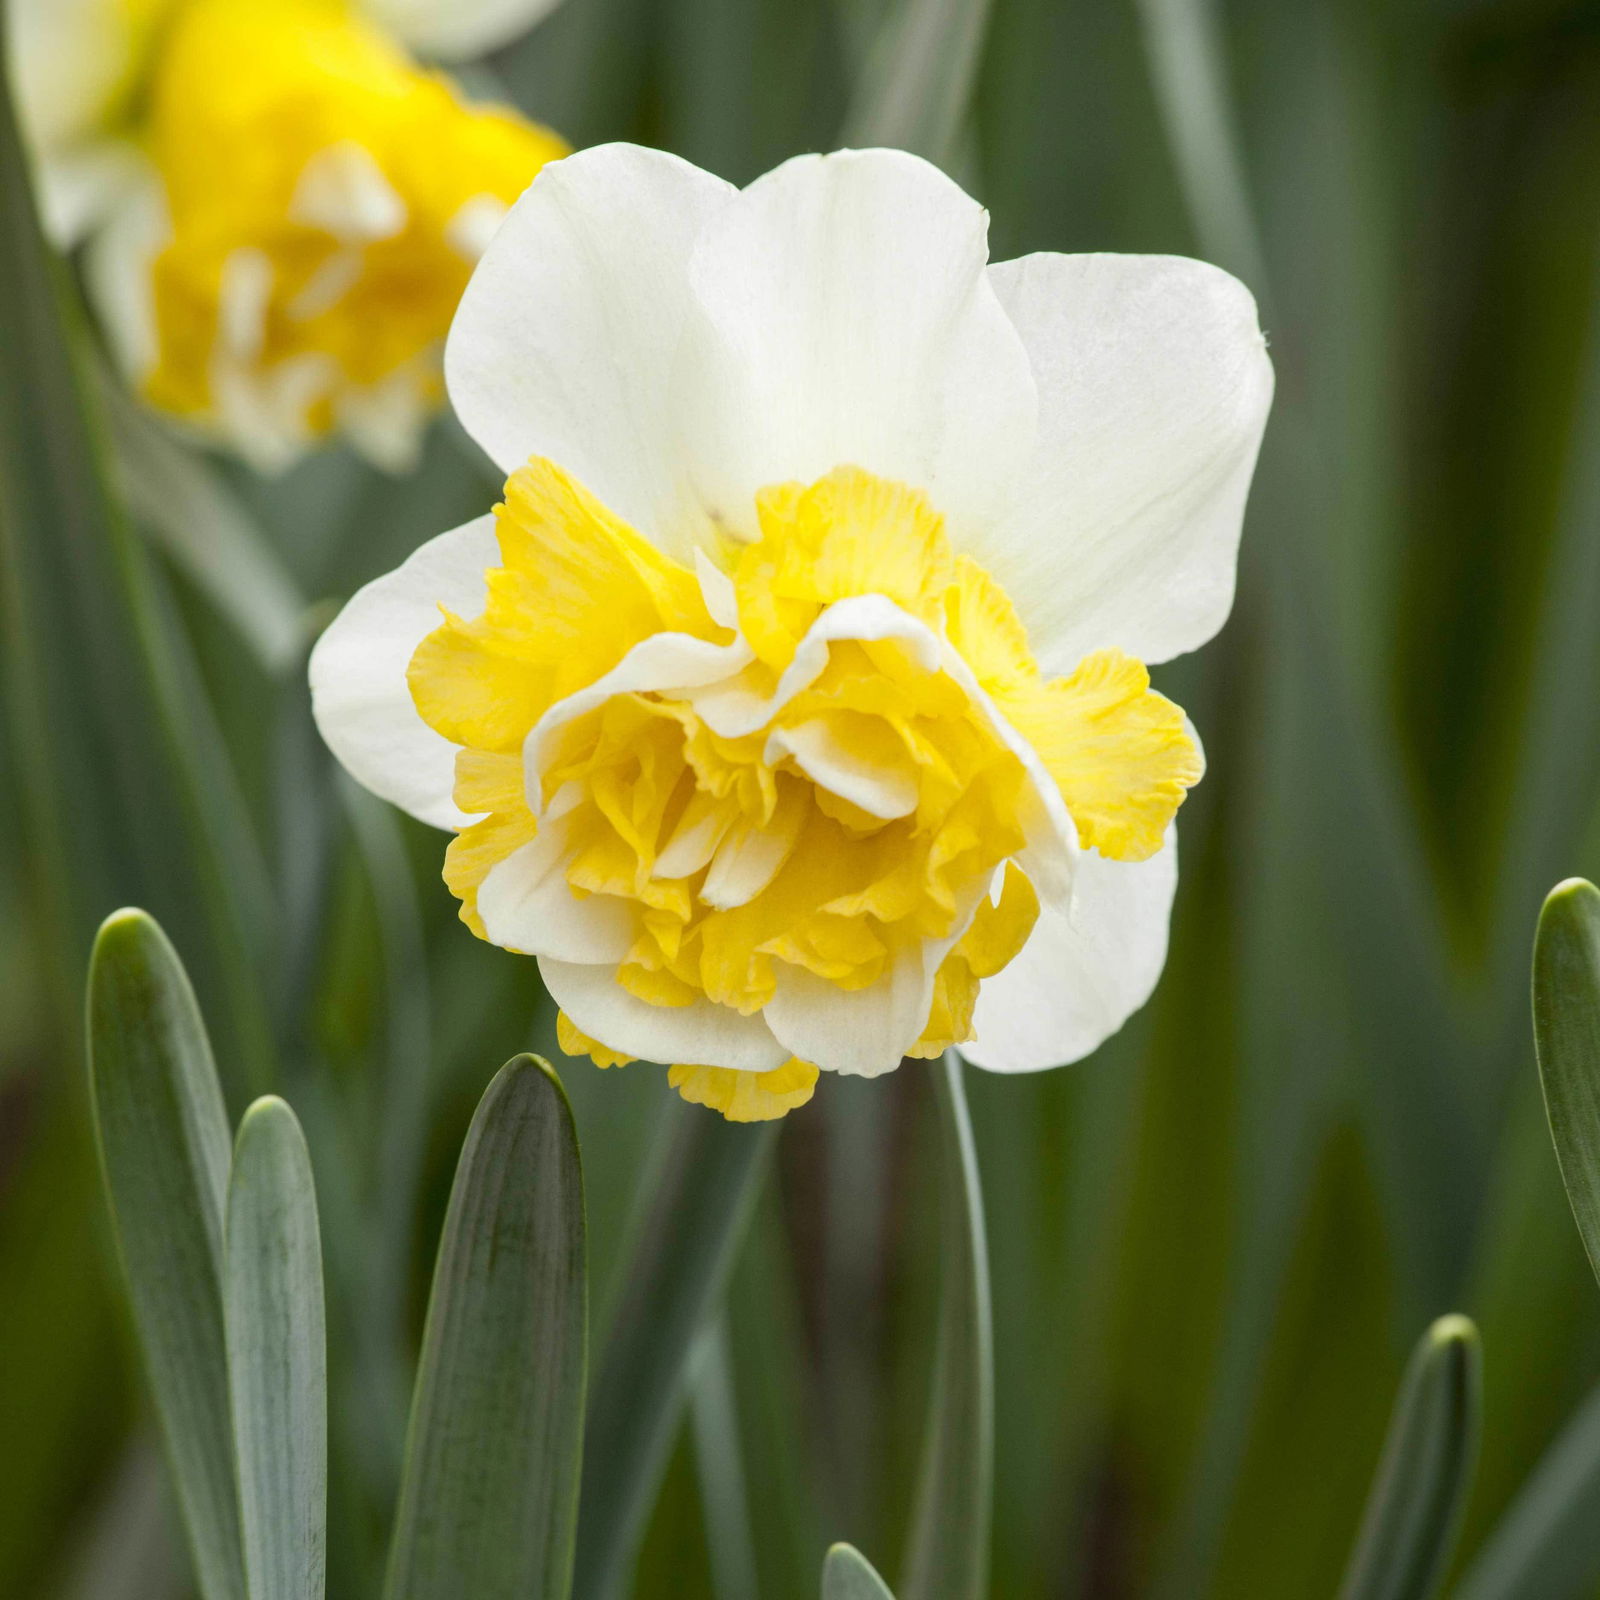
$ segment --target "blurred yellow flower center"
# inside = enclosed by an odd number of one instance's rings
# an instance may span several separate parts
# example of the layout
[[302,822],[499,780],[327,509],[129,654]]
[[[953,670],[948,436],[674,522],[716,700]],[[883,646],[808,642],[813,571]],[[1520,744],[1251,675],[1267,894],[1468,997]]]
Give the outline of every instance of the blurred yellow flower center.
[[171,235],[152,268],[156,357],[144,385],[151,401],[180,415],[294,446],[339,425],[382,455],[440,395],[439,349],[473,265],[504,210],[546,162],[567,153],[562,140],[507,110],[472,108],[442,76],[422,71],[388,37],[335,0],[194,0],[179,11],[159,53],[150,106],[149,143],[164,185]]
[[[445,876],[475,931],[497,938],[518,906],[495,869],[526,851],[523,885],[557,876],[589,918],[587,934],[619,948],[618,983],[636,999],[665,1008],[709,1001],[751,1016],[779,992],[856,991],[891,980],[930,947],[940,953],[931,1012],[911,1054],[929,1056],[970,1037],[978,986],[1022,949],[1040,906],[1024,868],[1042,782],[1057,787],[1082,845],[1122,861],[1151,856],[1201,764],[1178,708],[1150,690],[1143,666],[1113,650],[1088,657],[1069,678],[1043,679],[1011,601],[981,566],[952,552],[941,517],[920,492],[844,466],[811,485],[781,484],[758,496],[759,538],[725,545],[693,569],[654,548],[551,462],[536,460],[513,475],[495,517],[502,565],[490,571],[483,615],[447,619],[414,653],[408,679],[420,715],[458,746],[456,804],[483,819],[460,833],[448,851]],[[745,1119],[779,1114],[810,1096],[816,1068],[797,1060],[768,1074],[679,1064],[672,1079],[686,1096]],[[611,1066],[627,1057],[563,1019],[563,1047]]]

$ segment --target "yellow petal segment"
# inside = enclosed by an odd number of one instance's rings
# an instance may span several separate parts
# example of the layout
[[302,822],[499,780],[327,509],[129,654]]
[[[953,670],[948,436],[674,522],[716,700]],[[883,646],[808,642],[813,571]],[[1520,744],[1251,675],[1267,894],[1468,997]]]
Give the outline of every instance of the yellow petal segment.
[[777,1119],[811,1100],[819,1074],[816,1067],[793,1058],[778,1069],[760,1073],[705,1066],[672,1066],[667,1080],[687,1102],[712,1107],[732,1122],[757,1122]]
[[1085,657],[1072,674],[1007,698],[1007,717],[1034,746],[1060,788],[1077,827],[1081,843],[1116,861],[1142,861],[1160,850],[1167,826],[1186,793],[1203,775],[1203,762],[1179,707],[1150,688],[1148,672],[1141,662],[1112,649]]
[[[669,1069],[668,1082],[686,1101],[716,1109],[732,1122],[773,1121],[811,1100],[819,1074],[815,1066],[794,1058],[769,1072],[751,1072],[701,1065],[675,1065]],[[612,1051],[578,1029],[562,1011],[557,1016],[558,1044],[569,1056],[588,1056],[598,1067],[605,1068],[630,1064],[631,1058]]]
[[338,0],[191,0],[177,11],[158,52],[150,102],[148,142],[163,183],[172,234],[151,268],[156,360],[143,385],[153,404],[203,424],[247,431],[253,416],[265,436],[313,438],[341,422],[370,433],[438,402],[439,349],[473,265],[497,218],[546,162],[568,153],[564,141],[506,109],[470,107],[444,78],[416,67],[395,42]]
[[[447,856],[446,878],[478,933],[477,891],[490,871],[540,830],[537,814],[558,801],[565,882],[575,902],[608,895],[627,908],[632,944],[614,970],[619,996],[669,1011],[707,1002],[749,1018],[775,1003],[789,980],[827,983],[847,997],[903,980],[910,957],[937,963],[927,1017],[903,1049],[924,1057],[971,1038],[978,988],[1021,951],[1040,911],[1038,893],[1016,860],[1027,849],[1031,775],[981,697],[911,642],[896,638],[833,638],[809,683],[777,693],[802,641],[829,604],[861,595],[885,596],[961,658],[1001,716],[1031,744],[1061,792],[1084,846],[1126,861],[1152,854],[1201,764],[1179,710],[1151,690],[1142,665],[1112,651],[1089,657],[1069,678],[1043,680],[1011,601],[980,566],[951,552],[943,521],[921,493],[846,466],[809,486],[779,485],[759,497],[760,538],[717,553],[738,614],[731,620],[694,574],[641,538],[552,463],[536,459],[512,476],[496,519],[502,565],[490,572],[483,616],[445,619],[415,652],[408,676],[423,719],[459,746],[456,803],[483,819],[459,833]],[[534,724],[660,634],[725,651],[727,679],[613,694],[570,710],[530,745]],[[811,1095],[817,1066],[795,1061],[766,1074],[678,1064],[671,1080],[688,1097],[742,1121],[777,1115]],[[627,1058],[562,1019],[563,1047],[609,1066]]]

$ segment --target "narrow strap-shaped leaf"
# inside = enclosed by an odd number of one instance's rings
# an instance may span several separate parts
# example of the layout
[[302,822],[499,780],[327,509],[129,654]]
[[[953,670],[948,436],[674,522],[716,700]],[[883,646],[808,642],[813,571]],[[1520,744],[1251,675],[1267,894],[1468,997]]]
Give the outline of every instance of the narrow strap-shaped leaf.
[[312,1168],[300,1124],[284,1101],[266,1096],[248,1109],[238,1133],[229,1185],[225,1243],[225,1300],[230,1386],[239,1486],[244,1563],[250,1600],[321,1600],[325,1589],[327,1462],[326,1336],[320,1238]]
[[226,1116],[205,1030],[183,967],[159,927],[142,912],[126,909],[105,921],[96,943],[89,973],[88,1029],[96,1134],[135,1321],[161,1421],[204,1600],[242,1600],[245,1596],[230,1414],[222,1287],[223,1217],[230,1156]]
[[1578,1595],[1592,1594],[1600,1572],[1600,1519],[1594,1512],[1600,1501],[1600,1390],[1592,1392],[1542,1458],[1453,1592],[1453,1600],[1574,1600]]
[[683,1400],[685,1370],[691,1344],[722,1292],[738,1241],[742,1240],[778,1123],[736,1124],[695,1108],[680,1115],[671,1146],[635,1233],[624,1284],[596,1374],[588,1419],[574,1593],[582,1600],[613,1600],[624,1585],[668,1457]]
[[1559,884],[1548,896],[1538,923],[1533,966],[1533,1015],[1536,1050],[1548,1117],[1562,1179],[1592,1268],[1600,1278],[1600,891],[1585,880],[1573,879]]
[[894,1600],[892,1593],[871,1564],[851,1545],[839,1542],[829,1549],[823,1566],[821,1593],[822,1600]]
[[690,1420],[711,1571],[713,1600],[758,1600],[760,1589],[734,1379],[725,1316],[712,1317],[698,1337],[690,1361]]
[[[107,484],[97,412],[83,372],[88,335],[67,272],[43,239],[32,198],[30,169],[7,92],[11,74],[0,59],[0,680],[27,838],[25,854],[59,986],[75,1008],[82,949],[106,909],[130,901],[157,909],[184,943],[204,992],[215,998],[214,1024],[230,1045],[229,1070],[266,1082],[270,1071],[270,1043],[259,978],[272,900],[248,819],[190,655],[159,583]],[[0,58],[9,36],[0,25]]]
[[941,1136],[941,1303],[935,1371],[920,1480],[901,1590],[905,1600],[983,1600],[988,1588],[994,1421],[992,1320],[984,1211],[975,1149],[958,1056],[950,1051],[934,1069]]
[[395,1600],[565,1600],[570,1582],[582,1439],[586,1338],[585,1223],[578,1147],[567,1098],[554,1072],[538,1058],[520,1055],[500,1070],[480,1102],[461,1154],[439,1250],[414,1397],[386,1594]]
[[990,0],[900,0],[896,9],[880,26],[864,61],[840,142],[849,147],[885,145],[907,149],[948,167],[955,150],[973,91],[990,12]]
[[108,376],[100,385],[119,486],[128,505],[151,535],[234,628],[268,674],[285,676],[300,659],[308,635],[307,602],[264,531],[205,459],[184,448],[120,389]]
[[1207,257],[1241,275],[1261,298],[1265,292],[1265,270],[1234,124],[1218,24],[1212,0],[1137,0],[1157,101],[1194,225]]
[[1418,1344],[1403,1379],[1375,1481],[1369,1495],[1357,1543],[1340,1592],[1340,1600],[1426,1600],[1436,1592],[1451,1552],[1476,1459],[1480,1422],[1480,1347],[1476,1328],[1468,1319],[1452,1314],[1436,1321]]

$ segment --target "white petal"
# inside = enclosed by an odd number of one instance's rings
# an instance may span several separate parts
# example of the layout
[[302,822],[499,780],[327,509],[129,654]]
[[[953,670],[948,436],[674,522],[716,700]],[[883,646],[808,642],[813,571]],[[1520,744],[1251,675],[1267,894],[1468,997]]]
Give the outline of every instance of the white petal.
[[1020,610],[1043,666],[1067,672],[1089,651],[1114,646],[1151,663],[1202,645],[1220,627],[1230,609],[1244,504],[1272,396],[1273,374],[1251,294],[1225,271],[1177,257],[1044,254],[998,265],[988,275],[1028,349],[1039,391],[1039,434],[1023,497],[1001,528],[966,544],[1005,587]]
[[612,966],[576,964],[540,957],[540,973],[551,996],[582,1032],[625,1054],[660,1063],[721,1066],[746,1071],[770,1071],[785,1063],[790,1053],[775,1038],[760,1015],[746,1017],[729,1008],[702,1000],[683,1007],[654,1006],[633,996],[619,985]]
[[699,892],[701,902],[719,910],[728,910],[747,904],[768,887],[795,848],[806,816],[807,806],[792,791],[780,801],[770,824],[760,828],[741,818],[722,840]]
[[774,730],[765,744],[764,760],[773,766],[787,754],[814,783],[883,821],[911,815],[917,808],[920,784],[908,758],[903,769],[888,768],[867,762],[841,745],[828,721],[815,718],[791,727]]
[[120,200],[147,180],[149,170],[143,156],[131,140],[108,138],[51,149],[40,158],[36,167],[39,208],[46,233],[61,249],[68,249],[90,234],[100,221],[115,210]]
[[102,132],[133,85],[155,8],[127,4],[127,0],[14,0],[4,8],[7,54],[20,121],[35,149],[44,152]]
[[389,181],[373,155],[362,144],[346,138],[316,151],[302,171],[287,212],[292,222],[322,230],[345,242],[356,244],[392,238],[404,229],[408,215],[405,201]]
[[615,963],[623,960],[634,942],[637,920],[635,904],[609,895],[575,895],[568,882],[567,869],[571,854],[568,818],[542,822],[538,837],[510,854],[487,873],[478,889],[477,906],[490,942],[521,953],[554,956],[577,963]]
[[364,9],[418,52],[439,60],[461,60],[483,55],[519,36],[556,7],[560,0],[362,0]]
[[739,626],[737,597],[732,579],[714,563],[704,550],[697,548],[694,552],[695,569],[702,598],[708,612],[719,626],[737,631]]
[[510,209],[505,202],[494,194],[479,194],[465,201],[444,229],[446,241],[468,261],[475,263],[480,259]]
[[460,303],[446,346],[446,375],[452,402],[468,431],[507,474],[537,453],[555,460],[623,519],[681,554],[688,553],[691,534],[669,378],[682,327],[692,308],[687,281],[688,254],[704,220],[736,194],[732,187],[670,154],[625,145],[595,147],[544,167],[492,238]]
[[788,479],[810,482],[844,463],[923,488],[955,527],[986,528],[1009,502],[1031,450],[1037,403],[1027,353],[987,280],[987,213],[935,167],[902,151],[872,150],[795,158],[757,181],[706,222],[695,249],[690,275],[705,321],[690,323],[679,397],[701,497],[716,519],[742,534],[753,532],[755,493]]
[[379,469],[399,477],[415,470],[432,409],[426,397],[423,375],[416,367],[407,366],[366,389],[344,384],[335,397],[335,409],[338,427],[358,452]]
[[549,708],[531,729],[523,745],[529,798],[537,812],[543,771],[549,763],[560,728],[619,694],[660,693],[689,689],[739,671],[751,660],[752,652],[741,639],[722,646],[681,633],[659,633],[641,641],[608,673]]
[[693,876],[710,862],[729,826],[732,812],[717,804],[705,792],[697,792],[690,802],[669,841],[657,856],[652,875],[655,879],[666,880]]
[[84,260],[86,289],[103,326],[113,358],[123,375],[135,384],[157,363],[159,351],[149,267],[170,236],[170,223],[161,185],[151,170],[147,169],[120,199],[86,245]]
[[959,1048],[974,1064],[998,1072],[1033,1071],[1073,1062],[1090,1053],[1150,997],[1165,962],[1171,904],[1177,880],[1176,833],[1169,830],[1167,843],[1157,855],[1141,863],[1113,863],[1090,851],[1079,856],[1071,917],[1044,907],[1026,946],[999,974],[983,981],[975,1013],[976,1040]]
[[825,1070],[870,1077],[894,1070],[925,1027],[930,1010],[936,961],[925,949],[913,948],[902,952],[876,984],[850,992],[801,968],[780,964],[776,992],[762,1013],[788,1052]]
[[309,661],[313,710],[320,733],[346,769],[367,788],[431,825],[457,829],[472,821],[453,802],[455,746],[427,726],[416,711],[406,680],[410,659],[423,638],[441,624],[440,605],[466,617],[480,614],[486,602],[485,572],[500,563],[492,516],[485,516],[424,543],[401,567],[360,589],[320,638]]
[[339,377],[334,359],[320,352],[305,352],[267,367],[233,358],[220,348],[214,355],[209,375],[216,408],[215,431],[259,473],[276,474],[295,464],[316,441],[308,418],[313,407],[334,389]]

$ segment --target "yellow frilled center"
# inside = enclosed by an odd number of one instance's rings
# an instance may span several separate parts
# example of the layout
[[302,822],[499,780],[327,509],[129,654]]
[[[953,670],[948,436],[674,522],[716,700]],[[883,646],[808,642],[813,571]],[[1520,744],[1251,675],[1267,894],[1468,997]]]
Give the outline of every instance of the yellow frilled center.
[[506,109],[470,107],[443,76],[420,70],[396,43],[337,0],[191,0],[177,11],[158,54],[149,110],[148,141],[164,186],[172,236],[154,263],[152,281],[157,353],[144,385],[151,402],[194,420],[213,420],[228,405],[227,383],[262,385],[263,403],[293,417],[309,437],[329,431],[352,394],[431,404],[440,396],[438,350],[489,230],[545,163],[568,153],[561,139]]
[[[1030,772],[995,724],[995,711],[1030,743],[1064,799],[1082,845],[1128,862],[1150,856],[1202,765],[1177,707],[1150,689],[1143,665],[1113,650],[1089,656],[1069,678],[1043,679],[1011,601],[981,566],[952,552],[942,519],[920,492],[844,466],[811,485],[782,484],[758,496],[759,538],[716,551],[719,623],[700,576],[643,540],[551,462],[536,460],[513,475],[495,517],[502,564],[488,573],[488,603],[480,618],[447,617],[414,653],[408,680],[420,715],[460,749],[455,802],[483,819],[462,831],[448,849],[445,876],[470,927],[484,934],[476,897],[487,873],[539,833],[537,810],[559,807],[567,838],[566,881],[576,896],[610,896],[630,907],[634,940],[616,978],[636,998],[667,1008],[708,1000],[747,1015],[762,1010],[789,968],[849,991],[879,983],[913,944],[942,947],[930,1015],[908,1054],[930,1056],[970,1037],[978,986],[1021,950],[1040,908],[1033,886],[1014,859],[1026,849]],[[616,693],[566,719],[527,756],[528,735],[548,712],[610,671],[639,642],[666,632],[748,647],[745,664],[714,692],[720,703],[776,704],[755,730],[731,735],[698,691]],[[994,708],[901,639],[839,638],[799,693],[775,694],[809,631],[833,602],[869,595],[886,597],[960,657]],[[797,1060],[767,1074],[679,1064],[672,1080],[685,1096],[743,1121],[779,1115],[811,1096],[817,1067]],[[628,1058],[562,1019],[562,1047],[609,1067]]]

